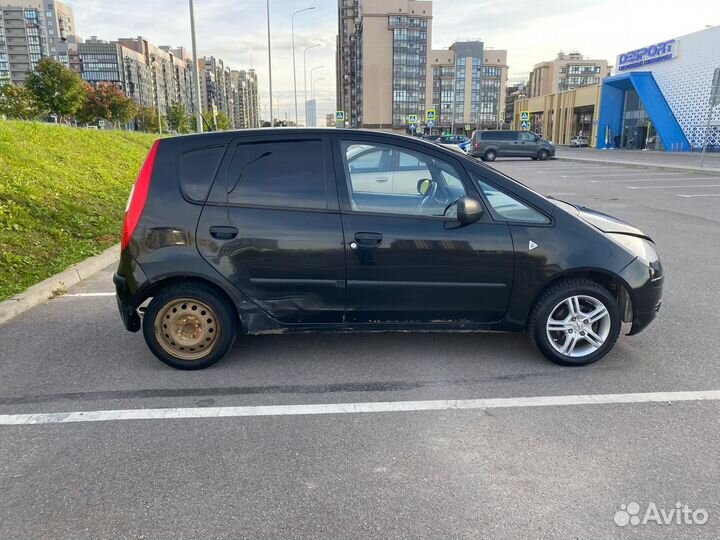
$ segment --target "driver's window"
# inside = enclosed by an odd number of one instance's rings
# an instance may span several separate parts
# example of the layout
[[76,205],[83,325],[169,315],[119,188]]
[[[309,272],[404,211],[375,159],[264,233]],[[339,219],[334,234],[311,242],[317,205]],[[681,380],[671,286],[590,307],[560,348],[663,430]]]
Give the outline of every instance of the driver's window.
[[[391,145],[360,143],[346,141],[341,144],[348,182],[351,207],[354,211],[428,216],[449,217],[454,216],[454,203],[466,193],[460,174],[453,165],[423,153]],[[372,155],[372,161],[382,162],[382,167],[370,170],[366,165]],[[376,161],[378,156],[383,157]]]
[[519,135],[521,136],[521,141],[526,142],[534,142],[536,138],[535,135],[527,132],[523,132]]

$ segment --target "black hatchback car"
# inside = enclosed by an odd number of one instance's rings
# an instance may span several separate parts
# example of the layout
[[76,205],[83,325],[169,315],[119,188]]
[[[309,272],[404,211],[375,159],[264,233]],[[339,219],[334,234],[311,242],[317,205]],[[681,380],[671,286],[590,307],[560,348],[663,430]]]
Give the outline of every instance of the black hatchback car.
[[655,317],[661,303],[663,272],[652,240],[639,230],[610,216],[547,198],[472,159],[416,138],[382,133],[339,129],[279,129],[213,133],[161,139],[154,144],[141,170],[129,200],[122,239],[122,256],[114,279],[121,318],[130,332],[142,329],[149,348],[161,361],[180,369],[199,369],[213,364],[229,351],[238,335],[314,331],[526,331],[546,358],[563,365],[584,365],[602,358],[615,344],[623,322],[631,323],[629,334],[641,332]]

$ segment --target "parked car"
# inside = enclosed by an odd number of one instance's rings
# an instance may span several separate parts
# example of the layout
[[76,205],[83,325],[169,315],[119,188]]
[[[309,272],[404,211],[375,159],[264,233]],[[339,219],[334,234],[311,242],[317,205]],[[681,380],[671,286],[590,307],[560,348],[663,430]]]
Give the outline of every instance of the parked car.
[[586,137],[578,135],[578,136],[573,137],[571,140],[571,145],[575,147],[588,147],[589,145],[589,139]]
[[613,348],[624,321],[631,324],[630,335],[640,332],[655,318],[661,304],[663,271],[652,240],[637,228],[593,210],[549,199],[467,156],[418,139],[385,133],[344,129],[279,129],[218,132],[161,139],[154,143],[129,197],[122,237],[120,262],[114,278],[120,315],[127,331],[142,331],[150,350],[165,363],[178,369],[204,369],[226,355],[240,334],[337,331],[527,332],[542,354],[560,365],[584,365],[600,359]]
[[471,139],[463,135],[447,135],[439,137],[435,142],[439,144],[448,145],[456,145],[466,152],[471,140]]
[[422,135],[420,138],[424,140],[432,141],[433,142],[438,140],[441,136],[436,134],[435,135],[431,135],[427,134],[426,135]]
[[477,131],[473,132],[468,154],[484,161],[493,161],[498,157],[528,157],[534,160],[546,160],[555,155],[555,146],[535,133],[527,131],[503,130],[489,130],[487,131]]

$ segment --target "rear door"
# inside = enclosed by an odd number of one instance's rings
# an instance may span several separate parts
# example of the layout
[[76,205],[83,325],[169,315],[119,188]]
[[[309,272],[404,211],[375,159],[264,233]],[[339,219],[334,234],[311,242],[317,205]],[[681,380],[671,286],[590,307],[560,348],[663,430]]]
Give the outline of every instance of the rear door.
[[342,229],[331,157],[329,138],[325,135],[291,134],[237,137],[229,146],[198,224],[197,233],[198,249],[207,262],[269,315],[284,323],[337,323],[342,321],[345,305],[345,266]]

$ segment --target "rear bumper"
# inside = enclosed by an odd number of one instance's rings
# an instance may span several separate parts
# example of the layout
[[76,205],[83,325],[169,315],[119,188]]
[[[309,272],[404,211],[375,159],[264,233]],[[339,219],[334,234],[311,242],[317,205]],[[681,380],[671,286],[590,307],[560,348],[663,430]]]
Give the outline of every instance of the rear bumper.
[[662,297],[664,281],[664,275],[662,267],[659,262],[649,265],[640,259],[636,259],[619,274],[629,286],[633,307],[633,322],[629,335],[637,334],[649,326],[659,313],[662,303]]
[[129,290],[127,278],[115,272],[113,276],[113,281],[115,285],[116,293],[116,300],[121,319],[126,329],[131,332],[136,332],[140,329],[141,323],[140,318],[132,302],[132,295]]

